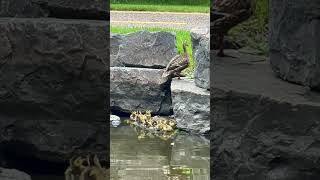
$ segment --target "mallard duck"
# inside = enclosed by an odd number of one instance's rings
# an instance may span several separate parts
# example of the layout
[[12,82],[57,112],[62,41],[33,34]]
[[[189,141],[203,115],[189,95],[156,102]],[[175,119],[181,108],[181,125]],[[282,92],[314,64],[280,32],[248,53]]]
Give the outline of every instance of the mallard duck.
[[183,50],[184,52],[180,55],[178,55],[171,59],[167,66],[166,67],[162,75],[162,77],[169,77],[167,76],[174,77],[178,77],[179,80],[181,75],[182,74],[180,74],[182,70],[186,69],[189,65],[189,57],[187,51],[187,44],[185,39],[183,42]]
[[224,39],[224,35],[233,27],[246,20],[253,14],[255,6],[255,0],[216,0],[212,2],[213,7],[211,11],[211,17],[213,17],[213,23],[211,26],[211,33],[218,35],[218,39],[219,49],[217,56],[221,57],[226,56],[224,53],[223,43]]

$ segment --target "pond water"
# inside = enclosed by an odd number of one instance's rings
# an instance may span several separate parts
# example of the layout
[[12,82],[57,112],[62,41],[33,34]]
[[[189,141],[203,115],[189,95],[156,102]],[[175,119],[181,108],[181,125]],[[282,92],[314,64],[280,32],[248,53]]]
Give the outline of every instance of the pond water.
[[127,125],[122,122],[118,127],[111,127],[110,133],[111,137],[110,172],[110,180],[169,180],[209,180],[210,171],[209,173],[210,158],[209,140],[201,136],[190,135],[184,132],[177,132],[172,135],[158,135],[139,128]]

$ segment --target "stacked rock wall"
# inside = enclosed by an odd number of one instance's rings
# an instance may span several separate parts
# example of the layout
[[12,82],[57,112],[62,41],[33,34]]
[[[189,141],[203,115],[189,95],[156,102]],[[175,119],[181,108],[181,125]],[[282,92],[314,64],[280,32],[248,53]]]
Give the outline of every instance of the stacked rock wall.
[[0,130],[0,154],[5,153],[2,164],[6,165],[6,161],[11,161],[16,154],[23,158],[51,163],[67,163],[69,158],[76,153],[86,151],[96,152],[104,156],[108,155],[108,145],[106,140],[108,133],[108,123],[104,122],[108,114],[108,110],[109,56],[109,47],[108,43],[109,35],[107,23],[108,15],[108,1],[104,0],[93,1],[89,0],[70,0],[66,1],[54,0],[0,0],[0,7]]
[[163,70],[169,62],[176,54],[176,50],[175,35],[168,32],[152,32],[142,31],[125,35],[113,34],[110,35],[111,69],[110,87],[111,101],[110,103],[113,113],[128,113],[139,110],[141,111],[150,110],[155,114],[168,115],[172,114],[170,87],[170,79],[161,77]]

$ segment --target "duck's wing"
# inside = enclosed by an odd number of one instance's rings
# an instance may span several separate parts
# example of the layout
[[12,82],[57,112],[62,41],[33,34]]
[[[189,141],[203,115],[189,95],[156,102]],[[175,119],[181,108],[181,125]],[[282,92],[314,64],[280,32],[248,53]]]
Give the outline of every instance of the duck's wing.
[[176,68],[178,65],[179,67],[179,60],[181,59],[181,55],[177,55],[171,59],[166,68],[165,71],[169,71]]

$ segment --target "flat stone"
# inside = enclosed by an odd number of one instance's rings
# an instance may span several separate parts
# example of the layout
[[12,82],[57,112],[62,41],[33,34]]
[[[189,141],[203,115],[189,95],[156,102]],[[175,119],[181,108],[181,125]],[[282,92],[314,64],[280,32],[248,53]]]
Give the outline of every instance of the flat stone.
[[176,55],[176,51],[175,34],[168,32],[155,32],[141,31],[124,35],[110,34],[111,44],[111,66],[138,67],[150,68],[154,68],[158,69],[165,68],[172,58]]
[[23,116],[33,116],[53,117],[59,119],[73,119],[89,121],[98,120],[104,121],[107,116],[106,108],[107,106],[106,100],[108,95],[108,82],[109,80],[107,76],[109,56],[108,49],[109,38],[105,22],[101,21],[73,20],[65,20],[45,18],[46,19],[1,18],[0,21],[0,58],[0,113],[6,113]]
[[111,110],[118,112],[126,113],[130,113],[133,111],[141,110],[139,111],[151,110],[153,113],[167,115],[171,114],[170,81],[166,78],[162,78],[161,76],[164,71],[156,69],[140,68],[116,67],[111,67],[110,80],[110,102]]
[[210,129],[210,92],[204,89],[195,86],[194,81],[184,78],[179,80],[175,78],[172,82],[171,87],[172,101],[174,116],[177,122],[177,127],[195,133],[207,133]]
[[0,17],[19,17],[30,18],[49,17],[53,18],[76,19],[86,19],[105,20],[109,19],[108,13],[109,5],[108,0],[94,0],[96,1],[88,0],[70,0],[66,1],[56,0],[1,0],[0,7]]
[[3,180],[31,180],[31,179],[30,175],[27,174],[23,172],[19,171],[15,169],[11,169],[1,168],[0,166],[0,179]]
[[292,179],[318,179],[320,170],[319,165],[314,159],[320,159],[320,147],[316,145],[320,137],[320,94],[309,90],[305,87],[283,81],[274,76],[268,62],[262,57],[245,54],[240,53],[236,51],[227,50],[226,54],[239,58],[220,58],[213,55],[212,71],[211,98],[212,111],[211,120],[212,125],[211,134],[211,154],[213,154],[211,161],[211,169],[213,173],[211,178],[219,180],[227,179],[248,180],[283,179],[287,179],[284,175],[288,175]]
[[194,67],[194,77],[196,86],[207,89],[210,89],[210,30],[207,28],[196,28],[191,30],[191,40],[193,53]]
[[270,0],[270,21],[269,26],[270,34],[269,38],[270,50],[270,61],[273,71],[281,78],[287,81],[308,86],[316,90],[320,91],[320,55],[319,51],[320,47],[320,33],[318,33],[320,28],[320,10],[319,12],[320,4],[320,0],[310,0],[306,1],[298,0],[294,0],[289,3],[284,0]]

